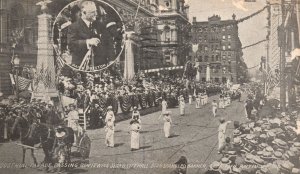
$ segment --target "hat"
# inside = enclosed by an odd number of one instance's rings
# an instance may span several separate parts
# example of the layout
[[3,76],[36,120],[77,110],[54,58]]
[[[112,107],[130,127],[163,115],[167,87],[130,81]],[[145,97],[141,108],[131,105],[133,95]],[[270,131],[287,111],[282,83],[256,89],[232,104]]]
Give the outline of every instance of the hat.
[[274,132],[270,131],[267,132],[267,137],[272,137],[270,138],[276,137],[276,134]]
[[112,106],[108,106],[107,108],[108,110],[112,110],[114,108]]
[[221,163],[217,161],[213,161],[215,162],[212,162],[210,166],[210,170],[217,171],[219,171],[219,166],[220,168]]
[[237,129],[233,131],[233,135],[236,136],[237,136],[242,134],[240,130]]
[[230,158],[223,157],[221,160],[221,163],[224,164],[230,164],[232,162],[228,159]]
[[280,170],[290,173],[288,172],[291,172],[294,166],[291,162],[287,161],[282,161],[279,166]]
[[66,133],[63,131],[61,132],[56,132],[55,136],[56,134],[56,137],[60,138],[64,136],[65,136]]
[[296,154],[293,152],[289,150],[287,151],[286,152],[283,156],[284,157],[287,159],[291,158],[289,157],[294,157]]
[[238,138],[234,138],[233,141],[233,145],[241,145],[242,143],[242,142],[241,138],[237,137]]
[[226,174],[230,173],[230,169],[231,169],[230,165],[226,164],[221,164],[220,167],[221,172],[225,174]]
[[281,152],[277,151],[276,150],[273,154],[273,157],[277,159],[281,159],[283,155]]
[[264,159],[268,159],[272,158],[272,153],[267,151],[264,151],[261,158]]
[[245,140],[249,141],[253,139],[254,139],[255,135],[253,134],[247,134],[247,137],[246,135]]
[[270,146],[268,146],[264,149],[268,152],[273,152],[275,150]]
[[265,143],[261,143],[260,145],[259,143],[259,148],[263,149],[267,147],[269,145]]
[[265,163],[265,161],[258,156],[254,156],[253,161],[255,163],[258,165],[264,165]]
[[259,143],[257,141],[252,139],[253,140],[248,141],[250,142],[248,143],[252,145],[255,146]]
[[245,156],[245,162],[252,163],[253,163],[253,161],[254,155],[250,153],[247,153]]
[[300,142],[294,142],[293,146],[299,149],[300,149]]

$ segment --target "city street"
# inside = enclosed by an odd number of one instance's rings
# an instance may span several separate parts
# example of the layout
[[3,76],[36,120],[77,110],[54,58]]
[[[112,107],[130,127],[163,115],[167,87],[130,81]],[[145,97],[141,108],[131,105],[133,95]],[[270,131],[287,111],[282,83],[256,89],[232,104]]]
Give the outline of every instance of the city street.
[[[92,141],[92,146],[89,160],[89,164],[95,164],[95,166],[85,167],[78,167],[71,170],[70,173],[122,173],[135,174],[146,173],[153,174],[157,173],[166,174],[171,172],[174,163],[182,156],[187,156],[189,166],[188,173],[192,174],[197,173],[204,173],[211,162],[217,160],[221,157],[217,152],[218,143],[217,138],[218,118],[223,117],[227,120],[245,122],[243,102],[234,101],[230,106],[222,110],[218,109],[218,117],[212,118],[211,105],[209,104],[200,109],[195,109],[195,100],[192,105],[186,104],[186,116],[179,116],[179,108],[168,109],[172,112],[173,127],[171,129],[173,135],[169,138],[165,138],[163,132],[163,120],[158,120],[160,112],[153,113],[148,115],[142,116],[142,125],[140,137],[140,149],[136,151],[130,151],[129,120],[123,121],[116,124],[115,135],[115,148],[107,148],[104,142],[105,136],[105,129],[89,130],[88,133]],[[8,143],[0,145],[0,159],[1,163],[21,163],[22,155],[22,149],[15,145]],[[32,168],[27,168],[23,169],[1,169],[0,173],[8,173],[14,171],[13,173],[45,173]],[[44,155],[40,149],[36,153],[39,163]],[[26,163],[33,163],[29,152],[27,150]],[[227,134],[230,135],[234,124],[230,123]],[[210,102],[218,96],[209,97]],[[246,98],[243,95],[242,99]],[[74,147],[73,151],[77,150]]]

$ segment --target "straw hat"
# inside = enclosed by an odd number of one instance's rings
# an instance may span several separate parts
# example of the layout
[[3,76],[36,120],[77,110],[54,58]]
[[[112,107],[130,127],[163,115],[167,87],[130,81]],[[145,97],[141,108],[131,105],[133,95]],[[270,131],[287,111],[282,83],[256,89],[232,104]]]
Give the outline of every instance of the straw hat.
[[230,164],[232,162],[229,160],[230,159],[225,157],[221,159],[221,163],[224,164]]
[[276,159],[282,159],[283,154],[280,152],[279,151],[275,151],[273,154],[273,157]]
[[108,106],[107,108],[108,110],[112,110],[114,108],[112,106]]
[[231,169],[230,165],[226,164],[221,164],[220,167],[221,172],[224,174],[229,174]]
[[220,168],[221,163],[217,161],[213,161],[215,162],[212,162],[210,166],[210,170],[217,171],[219,171],[219,166]]
[[253,163],[253,161],[254,155],[249,153],[245,155],[245,162],[252,163]]
[[56,132],[55,136],[56,134],[56,137],[60,138],[65,136],[67,134],[63,131],[61,132]]

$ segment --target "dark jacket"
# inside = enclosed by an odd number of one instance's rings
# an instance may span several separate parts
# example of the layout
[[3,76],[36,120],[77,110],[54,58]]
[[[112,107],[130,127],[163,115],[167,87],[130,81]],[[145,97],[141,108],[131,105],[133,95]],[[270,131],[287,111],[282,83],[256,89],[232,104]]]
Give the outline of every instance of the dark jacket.
[[[80,18],[75,22],[70,25],[68,29],[68,43],[72,56],[72,64],[78,65],[79,66],[80,65],[88,50],[86,42],[87,39],[95,38],[99,38],[101,42],[97,47],[93,46],[94,62],[95,66],[106,64],[109,62],[108,57],[108,53],[110,49],[108,47],[107,43],[105,43],[107,39],[106,40],[107,35],[104,28],[99,28],[97,24],[94,22],[92,26],[92,30],[88,28],[84,21]],[[104,31],[99,31],[102,30]]]

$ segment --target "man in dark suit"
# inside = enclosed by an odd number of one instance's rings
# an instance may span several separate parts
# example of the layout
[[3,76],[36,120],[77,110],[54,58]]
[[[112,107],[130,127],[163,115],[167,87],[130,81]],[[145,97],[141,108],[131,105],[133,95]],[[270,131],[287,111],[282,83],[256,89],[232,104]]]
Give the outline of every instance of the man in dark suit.
[[94,66],[102,65],[108,63],[107,57],[104,56],[106,51],[103,46],[106,43],[101,42],[101,35],[100,31],[96,28],[95,22],[97,18],[97,9],[96,4],[92,1],[84,1],[81,5],[81,18],[80,18],[69,26],[68,35],[68,43],[72,56],[72,63],[79,66],[82,62],[85,56],[89,49],[92,49],[94,57]]

